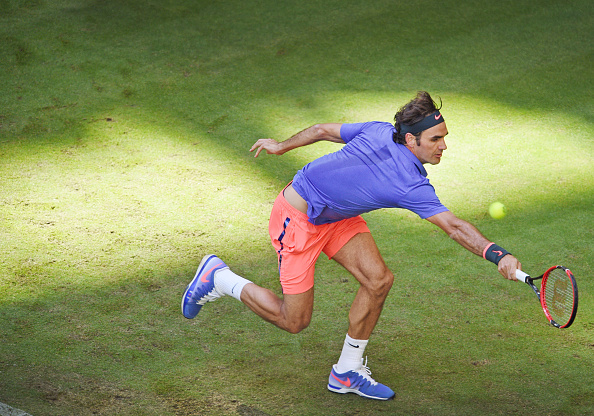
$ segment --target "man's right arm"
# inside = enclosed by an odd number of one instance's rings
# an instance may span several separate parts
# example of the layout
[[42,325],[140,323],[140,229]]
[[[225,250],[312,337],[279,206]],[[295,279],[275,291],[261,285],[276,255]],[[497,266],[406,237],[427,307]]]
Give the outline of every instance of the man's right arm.
[[290,138],[282,142],[278,142],[273,139],[260,139],[251,147],[250,152],[256,151],[254,158],[258,156],[264,149],[269,154],[281,155],[296,148],[304,146],[323,140],[339,143],[345,143],[340,136],[340,129],[343,124],[337,123],[329,123],[325,124],[316,124],[296,134]]
[[[486,248],[492,243],[484,236],[480,232],[476,227],[464,220],[458,218],[448,210],[430,217],[426,220],[436,225],[446,232],[448,236],[457,242],[472,253],[482,257]],[[502,257],[498,264],[498,269],[501,275],[510,280],[517,280],[515,276],[517,269],[521,270],[521,264],[513,255],[509,254]]]

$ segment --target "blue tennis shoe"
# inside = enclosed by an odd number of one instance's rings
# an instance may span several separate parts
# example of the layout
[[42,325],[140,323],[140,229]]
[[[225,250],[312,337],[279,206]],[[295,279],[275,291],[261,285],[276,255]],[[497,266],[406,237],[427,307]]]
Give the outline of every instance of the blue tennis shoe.
[[181,307],[184,317],[191,319],[197,316],[204,304],[215,300],[222,296],[216,289],[214,283],[214,278],[217,271],[229,267],[220,259],[214,255],[206,255],[202,260],[193,279],[188,286],[183,296]]
[[375,381],[371,376],[371,372],[367,366],[367,359],[364,365],[362,359],[362,365],[359,370],[351,371],[344,373],[340,373],[336,372],[336,366],[333,367],[329,377],[328,389],[333,392],[344,394],[347,393],[354,393],[360,396],[372,399],[381,400],[389,400],[394,398],[395,394],[389,387]]

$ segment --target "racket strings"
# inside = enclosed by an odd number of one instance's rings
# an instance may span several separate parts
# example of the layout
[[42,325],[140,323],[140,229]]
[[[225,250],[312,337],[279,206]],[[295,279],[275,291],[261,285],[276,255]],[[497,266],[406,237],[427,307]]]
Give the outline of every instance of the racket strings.
[[548,311],[555,322],[562,326],[569,322],[572,316],[574,305],[574,289],[572,281],[564,269],[560,268],[552,269],[543,283],[541,296],[543,305]]

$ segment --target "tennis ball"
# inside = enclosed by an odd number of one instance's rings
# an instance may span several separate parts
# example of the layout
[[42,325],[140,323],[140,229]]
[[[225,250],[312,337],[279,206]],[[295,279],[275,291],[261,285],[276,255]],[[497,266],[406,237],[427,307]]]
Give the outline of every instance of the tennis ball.
[[489,213],[493,219],[502,219],[506,214],[506,210],[504,205],[500,202],[493,202],[489,207]]

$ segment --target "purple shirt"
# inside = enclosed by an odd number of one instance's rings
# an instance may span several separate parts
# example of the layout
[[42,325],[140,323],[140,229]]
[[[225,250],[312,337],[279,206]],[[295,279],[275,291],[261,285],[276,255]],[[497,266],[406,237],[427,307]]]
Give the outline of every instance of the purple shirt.
[[340,131],[341,137],[346,144],[338,151],[321,157],[304,166],[294,177],[293,187],[308,203],[308,220],[315,225],[335,222],[381,208],[401,208],[410,210],[424,219],[448,210],[440,202],[427,178],[427,172],[416,156],[403,145],[394,143],[392,139],[394,128],[392,124],[384,122],[366,122],[368,123],[343,124]]

